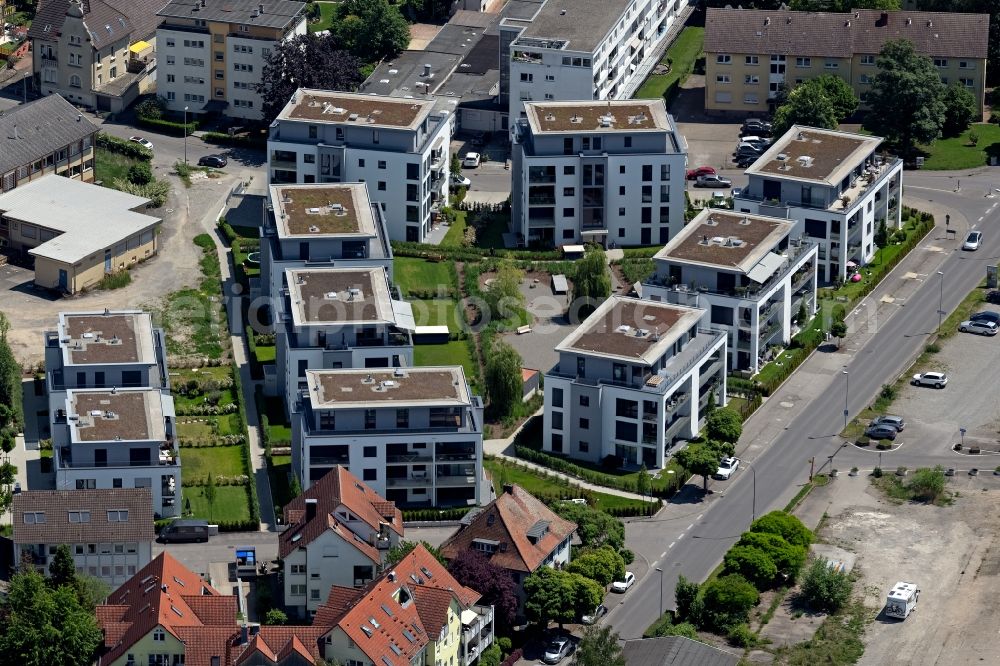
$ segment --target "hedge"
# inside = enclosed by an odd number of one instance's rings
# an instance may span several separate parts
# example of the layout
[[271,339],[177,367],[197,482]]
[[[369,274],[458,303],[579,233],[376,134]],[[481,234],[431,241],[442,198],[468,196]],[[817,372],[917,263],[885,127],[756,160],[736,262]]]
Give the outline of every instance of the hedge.
[[531,250],[511,250],[470,247],[445,247],[409,242],[395,241],[391,243],[394,254],[398,256],[459,261],[477,261],[485,257],[507,258],[538,261],[545,260],[557,260],[562,258],[561,252],[554,250],[547,251]]
[[523,648],[516,648],[501,664],[501,666],[514,666],[523,656]]
[[252,379],[257,380],[263,379],[264,374],[261,364],[257,358],[256,347],[256,341],[253,329],[249,324],[245,328],[245,335],[248,347],[248,361],[250,374]]
[[431,521],[452,521],[459,520],[465,516],[471,509],[471,507],[462,507],[464,508],[442,509],[444,510],[428,509],[402,510],[404,522]]
[[153,157],[152,151],[137,143],[108,134],[104,132],[99,132],[96,139],[96,146],[113,153],[121,154],[127,157],[138,160],[151,161]]
[[[254,400],[258,415],[261,444],[266,456],[270,457],[272,452],[270,438],[269,425],[269,419],[266,413],[266,406],[262,386],[256,385],[254,392]],[[253,338],[248,329],[248,337]]]
[[[250,520],[243,522],[248,522],[253,526],[248,529],[259,529],[260,519],[259,502],[251,458],[249,439],[241,445],[244,461],[244,471],[250,480],[247,485],[250,504]],[[239,413],[242,431],[248,433],[249,429],[246,419],[247,409],[238,365],[233,361],[231,368],[237,400],[239,407]]]
[[164,119],[158,119],[140,116],[136,117],[136,125],[160,131],[165,134],[170,135],[182,136],[191,134],[197,130],[198,124],[197,120],[193,120],[187,123],[177,122]]
[[267,140],[265,134],[251,135],[234,135],[232,136],[227,133],[206,131],[199,135],[203,142],[221,145],[236,146],[242,146],[258,148],[262,148],[266,147]]

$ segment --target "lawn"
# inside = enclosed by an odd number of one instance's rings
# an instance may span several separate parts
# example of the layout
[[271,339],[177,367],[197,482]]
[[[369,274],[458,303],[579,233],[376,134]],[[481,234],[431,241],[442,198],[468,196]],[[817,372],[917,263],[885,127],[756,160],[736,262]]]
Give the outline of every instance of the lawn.
[[203,249],[200,264],[203,279],[197,289],[185,289],[173,292],[166,296],[160,319],[166,332],[168,354],[181,356],[192,355],[217,359],[222,357],[224,349],[223,342],[229,339],[224,330],[226,315],[223,301],[220,297],[221,287],[219,280],[221,272],[214,243],[208,234],[199,234],[193,242]]
[[238,446],[221,446],[217,447],[182,447],[181,456],[183,473],[182,475],[183,483],[189,485],[193,482],[199,482],[203,480],[211,473],[217,476],[234,477],[244,474],[242,447]]
[[204,487],[184,487],[182,491],[185,511],[190,505],[191,517],[201,518],[214,522],[231,522],[246,521],[250,519],[249,494],[246,486],[217,486],[215,502],[211,508],[204,496]]
[[294,499],[291,494],[290,476],[291,470],[291,456],[271,456],[269,460],[268,469],[268,473],[273,500],[277,507],[282,507]]
[[176,387],[192,379],[203,381],[210,379],[221,381],[230,377],[232,370],[230,365],[223,365],[221,366],[206,367],[186,369],[176,369],[170,371],[170,379],[172,387]]
[[478,228],[477,235],[477,247],[503,249],[505,248],[503,234],[509,231],[510,217],[510,213],[488,213],[485,227]]
[[463,322],[461,312],[456,301],[448,299],[410,299],[415,319],[416,326],[428,326],[447,325],[452,332],[460,329]]
[[309,24],[308,28],[309,32],[318,32],[331,29],[335,16],[337,7],[337,3],[331,2],[317,2],[316,4],[319,8],[321,17],[319,21]]
[[414,346],[414,365],[419,366],[462,365],[464,369],[466,376],[470,383],[474,383],[474,363],[469,353],[469,348],[466,341],[459,340],[449,342],[445,344],[423,344]]
[[440,245],[443,247],[460,247],[463,245],[464,233],[467,226],[467,212],[460,210],[454,210],[453,213],[455,217]]
[[127,180],[127,172],[131,166],[139,164],[139,160],[135,160],[120,154],[114,153],[102,148],[95,147],[95,180],[102,181],[105,186],[109,186],[115,178]]
[[[977,123],[957,137],[936,140],[931,145],[920,147],[926,156],[922,169],[927,170],[953,170],[974,168],[986,165],[988,155],[1000,155],[1000,126],[989,123]],[[968,137],[974,132],[979,136],[977,145],[973,146]]]
[[425,293],[442,289],[448,292],[453,292],[456,288],[449,269],[450,263],[446,262],[433,262],[418,258],[406,257],[396,257],[394,261],[394,280],[405,296],[411,292]]
[[281,398],[277,397],[263,397],[264,414],[268,419],[268,433],[269,441],[272,446],[285,445],[289,445],[291,441],[291,428],[286,418]]
[[276,356],[276,345],[257,345],[255,354],[259,363],[271,363],[275,362]]
[[693,70],[694,64],[702,50],[704,38],[704,28],[689,26],[683,29],[675,41],[667,51],[662,62],[671,64],[671,71],[666,74],[651,74],[633,96],[637,99],[663,97],[668,90],[675,86],[679,86]]

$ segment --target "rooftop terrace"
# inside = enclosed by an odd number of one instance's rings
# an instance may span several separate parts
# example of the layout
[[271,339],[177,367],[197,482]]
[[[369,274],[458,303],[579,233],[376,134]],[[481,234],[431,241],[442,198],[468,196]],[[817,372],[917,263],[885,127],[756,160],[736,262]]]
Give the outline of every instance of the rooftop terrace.
[[434,105],[432,101],[357,94],[352,93],[307,89],[299,89],[281,112],[278,119],[293,119],[338,124],[349,124],[400,129],[416,129],[431,111]]
[[830,186],[836,186],[864,161],[883,141],[881,137],[869,136],[838,131],[812,128],[794,125],[767,150],[763,155],[746,170],[747,174],[811,181]]
[[310,397],[314,409],[347,408],[357,408],[388,403],[397,406],[444,406],[470,404],[470,398],[467,383],[461,366],[445,366],[398,369],[367,369],[306,371]]
[[268,189],[280,237],[307,236],[305,237],[359,235],[369,237],[377,236],[375,223],[371,208],[367,187],[364,183],[331,184],[313,185],[272,186]]
[[83,442],[165,440],[164,416],[160,391],[155,389],[125,390],[117,389],[108,391],[72,390],[68,391],[69,415],[78,417],[71,421],[72,441]]
[[655,255],[655,259],[689,262],[748,272],[793,229],[794,221],[765,216],[740,213],[726,210],[705,209],[692,220]]
[[141,311],[105,311],[105,313],[61,313],[58,332],[60,345],[69,363],[84,365],[92,364],[101,365],[120,363],[137,363],[152,364],[156,362],[151,318],[149,314]]
[[297,326],[313,324],[395,323],[385,270],[378,267],[362,269],[287,269],[286,277],[292,304],[293,323]]
[[536,134],[545,132],[564,133],[627,131],[667,131],[671,130],[664,102],[660,100],[625,100],[588,103],[582,102],[561,102],[525,103],[525,110],[532,132]]

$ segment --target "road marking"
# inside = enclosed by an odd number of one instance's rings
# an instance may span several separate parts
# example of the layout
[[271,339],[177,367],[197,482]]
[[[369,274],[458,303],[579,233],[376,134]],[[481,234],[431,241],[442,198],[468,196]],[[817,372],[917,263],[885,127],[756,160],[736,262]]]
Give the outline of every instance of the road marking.
[[670,543],[668,547],[668,550],[672,548],[675,545],[676,541]]
[[984,220],[984,216],[980,216],[977,221],[978,222],[982,222]]
[[692,523],[684,530],[685,532],[693,527],[695,523]]
[[667,553],[667,551],[664,551],[661,555],[660,557],[661,559],[665,557]]
[[696,520],[700,520],[704,514],[700,514],[698,515]]

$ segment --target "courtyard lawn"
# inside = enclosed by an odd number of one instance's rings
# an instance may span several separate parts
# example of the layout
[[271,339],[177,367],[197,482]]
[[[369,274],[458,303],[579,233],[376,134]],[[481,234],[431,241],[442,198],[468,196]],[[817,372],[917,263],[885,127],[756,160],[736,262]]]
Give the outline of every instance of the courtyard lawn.
[[291,456],[271,456],[267,468],[272,496],[276,507],[283,507],[292,500],[290,479],[291,467]]
[[316,2],[320,12],[320,18],[318,22],[308,24],[308,30],[313,33],[328,30],[332,27],[336,15],[337,3],[333,2]]
[[216,499],[210,508],[205,496],[203,487],[184,487],[182,491],[184,510],[188,508],[190,502],[191,517],[206,519],[214,523],[246,521],[250,519],[249,494],[246,486],[216,486]]
[[242,447],[238,446],[221,446],[217,447],[183,447],[180,452],[183,472],[182,477],[184,485],[190,482],[203,482],[210,473],[217,476],[234,477],[244,474]]
[[260,416],[266,416],[268,420],[268,438],[271,446],[286,446],[290,445],[291,439],[291,427],[285,415],[283,405],[282,399],[278,397],[269,397],[263,396],[263,414]]
[[273,363],[276,359],[276,345],[256,345],[256,357],[258,361],[263,364],[266,363]]
[[672,69],[666,74],[653,74],[649,76],[633,97],[637,99],[653,99],[662,97],[670,90],[680,86],[691,72],[697,59],[701,53],[704,39],[704,28],[689,26],[683,29],[666,53],[664,58],[661,62],[670,63]]
[[110,187],[113,180],[118,179],[127,180],[127,173],[130,167],[141,163],[139,161],[117,153],[113,153],[105,149],[99,147],[95,147],[95,180],[102,181],[105,186]]
[[418,258],[406,257],[396,257],[394,261],[394,280],[405,296],[412,292],[426,293],[444,289],[449,292],[456,289],[449,267],[450,262],[433,262]]
[[460,340],[449,342],[445,344],[423,344],[414,346],[414,365],[421,366],[462,365],[467,379],[474,386],[476,374],[474,362],[470,355],[467,341]]
[[451,331],[457,331],[462,326],[462,316],[456,301],[448,299],[410,299],[417,326],[428,326],[447,325]]
[[460,210],[454,210],[455,220],[450,226],[445,236],[440,245],[443,247],[460,247],[463,245],[464,233],[467,226],[467,212]]
[[[925,154],[923,170],[953,170],[974,168],[988,164],[988,155],[1000,155],[1000,126],[989,123],[977,123],[957,137],[936,140],[930,145],[921,147]],[[977,145],[973,146],[969,138],[972,132],[978,135]]]

